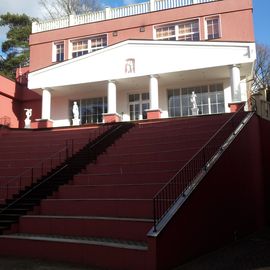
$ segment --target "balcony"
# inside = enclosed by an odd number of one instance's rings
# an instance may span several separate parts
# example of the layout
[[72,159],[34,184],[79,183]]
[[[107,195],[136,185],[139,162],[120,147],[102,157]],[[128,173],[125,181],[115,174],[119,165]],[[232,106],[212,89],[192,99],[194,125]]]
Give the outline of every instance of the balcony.
[[150,0],[149,2],[145,2],[131,5],[114,8],[110,8],[108,7],[103,10],[89,13],[85,14],[76,15],[72,15],[54,20],[50,20],[39,22],[33,22],[32,27],[32,33],[35,33],[47,31],[78,25],[118,18],[146,13],[174,8],[206,3],[219,1],[221,0]]

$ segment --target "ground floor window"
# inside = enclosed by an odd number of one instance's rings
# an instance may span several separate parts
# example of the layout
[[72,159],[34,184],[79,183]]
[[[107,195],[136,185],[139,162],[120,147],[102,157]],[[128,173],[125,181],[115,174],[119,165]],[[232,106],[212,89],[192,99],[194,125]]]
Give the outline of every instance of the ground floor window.
[[149,93],[138,93],[134,94],[130,94],[129,97],[129,106],[130,120],[136,120],[147,119],[147,114],[146,110],[149,109],[149,104],[150,106],[149,99]]
[[223,84],[213,84],[211,85],[205,85],[201,86],[184,88],[168,89],[168,109],[169,117],[186,116],[192,115],[192,103],[191,101],[192,93],[193,91],[196,95],[197,106],[199,110],[198,114],[206,114],[223,113],[225,112],[224,97]]
[[73,117],[72,109],[73,105],[73,102],[76,101],[79,107],[79,117],[81,121],[81,124],[94,123],[101,123],[103,120],[103,113],[107,113],[107,97],[96,97],[98,98],[93,98],[77,100],[72,100],[69,105],[70,119],[74,118]]

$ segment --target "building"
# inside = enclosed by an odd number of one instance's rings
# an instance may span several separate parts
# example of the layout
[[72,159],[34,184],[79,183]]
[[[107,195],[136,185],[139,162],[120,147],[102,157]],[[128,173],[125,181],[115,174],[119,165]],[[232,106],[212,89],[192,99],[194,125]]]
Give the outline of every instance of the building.
[[[72,126],[72,107],[75,100],[79,106],[80,124],[135,120],[184,116],[195,114],[209,114],[231,112],[230,106],[247,100],[249,87],[248,80],[251,75],[256,54],[255,49],[252,15],[252,0],[246,0],[194,0],[152,1],[118,8],[110,8],[90,14],[74,15],[56,20],[33,23],[33,30],[30,39],[30,60],[28,88],[42,95],[42,107],[38,113],[44,126]],[[195,92],[198,111],[192,112],[191,96]]]

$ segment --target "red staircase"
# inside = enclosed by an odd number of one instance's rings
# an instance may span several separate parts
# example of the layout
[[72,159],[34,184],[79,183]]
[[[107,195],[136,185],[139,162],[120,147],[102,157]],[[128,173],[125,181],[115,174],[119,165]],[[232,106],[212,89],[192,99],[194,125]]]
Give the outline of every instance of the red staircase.
[[80,149],[90,141],[95,139],[97,136],[106,131],[109,126],[103,126],[101,131],[97,126],[85,128],[56,129],[51,131],[43,130],[8,130],[1,135],[0,150],[0,203],[4,203],[7,198],[12,198],[13,195],[26,186],[33,180],[43,176],[49,171],[57,166],[67,158],[67,150],[69,155],[76,153]]
[[[232,115],[229,114],[181,119],[170,119],[161,121],[137,123],[135,127],[131,129],[104,153],[98,157],[95,163],[89,165],[80,173],[74,176],[68,184],[62,186],[49,198],[42,200],[40,206],[36,206],[32,212],[20,218],[19,224],[15,226],[8,232],[0,237],[0,255],[12,255],[62,261],[79,263],[109,269],[137,269],[144,270],[155,269],[155,255],[147,235],[153,224],[153,197],[171,178],[208,140]],[[44,132],[43,142],[48,141],[48,137],[53,142],[61,141],[62,136],[69,139],[69,131],[61,131],[62,135],[54,131]],[[29,139],[28,146],[35,151],[35,147],[41,148],[40,153],[45,152],[49,147],[45,144],[36,143],[29,131],[29,135],[22,136],[25,140]],[[20,134],[13,141],[17,146],[24,144]],[[11,149],[10,142],[7,136],[5,147]],[[77,136],[82,136],[84,130],[80,130]],[[11,164],[22,166],[20,162]],[[5,164],[2,157],[0,164]],[[26,151],[27,147],[22,152]]]

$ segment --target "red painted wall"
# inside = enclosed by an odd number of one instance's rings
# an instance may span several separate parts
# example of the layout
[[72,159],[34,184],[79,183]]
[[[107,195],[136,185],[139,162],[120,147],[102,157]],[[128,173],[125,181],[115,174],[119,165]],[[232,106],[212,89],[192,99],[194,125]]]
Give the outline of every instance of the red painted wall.
[[262,118],[260,122],[261,126],[261,138],[262,142],[263,166],[264,170],[265,188],[266,208],[266,213],[267,213],[266,217],[268,225],[270,224],[270,153],[270,125],[270,121],[265,120],[263,119]]
[[156,245],[153,249],[154,251],[156,247],[157,261],[157,269],[168,269],[192,258],[215,249],[234,240],[235,237],[240,237],[254,231],[264,225],[264,191],[262,157],[261,153],[260,122],[258,116],[253,116],[253,118],[222,156],[182,207],[157,239]]
[[[76,26],[50,31],[32,34],[30,37],[30,72],[53,64],[52,61],[52,43],[59,41],[65,41],[66,52],[68,47],[69,40],[77,38],[92,36],[100,34],[108,34],[108,44],[111,45],[129,39],[153,39],[153,27],[157,25],[172,23],[198,18],[200,18],[201,40],[205,40],[204,33],[204,20],[206,16],[220,15],[222,28],[222,37],[214,41],[227,41],[254,42],[254,35],[252,15],[252,0],[225,0],[212,3],[208,3],[172,9],[132,16],[109,20]],[[140,26],[145,26],[145,32],[140,32]],[[115,31],[119,32],[117,36],[111,35]],[[65,54],[67,60],[67,52]]]
[[24,84],[21,84],[13,81],[5,77],[0,76],[0,124],[6,124],[7,118],[10,123],[9,127],[14,128],[23,128],[24,126],[25,113],[24,108],[33,108],[33,114],[31,119],[41,118],[40,111],[41,113],[41,96],[34,92],[28,89],[25,84],[27,82],[24,76],[22,77],[22,81]]

